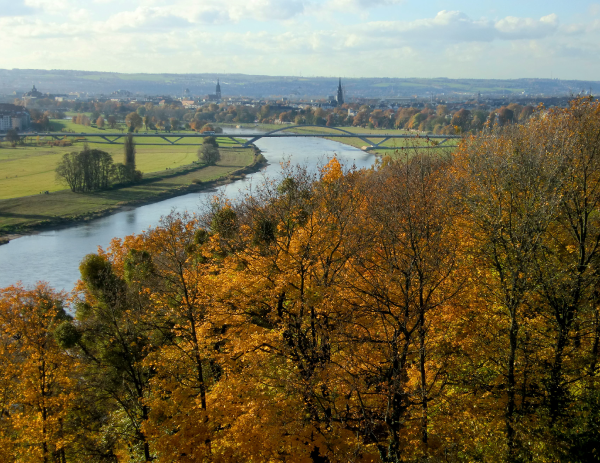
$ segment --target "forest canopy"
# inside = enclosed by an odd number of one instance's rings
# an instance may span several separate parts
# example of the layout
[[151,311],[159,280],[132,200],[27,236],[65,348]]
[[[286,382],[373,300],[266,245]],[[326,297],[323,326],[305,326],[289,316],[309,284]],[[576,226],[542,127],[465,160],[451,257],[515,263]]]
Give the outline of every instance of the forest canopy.
[[[80,265],[81,281],[72,298],[41,284],[37,288],[9,287],[0,292],[0,455],[4,461],[306,462],[541,461],[591,462],[600,460],[600,308],[597,302],[600,288],[600,104],[580,98],[567,109],[539,110],[522,125],[499,126],[463,140],[455,154],[443,156],[406,151],[404,160],[385,159],[364,170],[343,167],[334,157],[315,175],[292,165],[235,204],[218,195],[202,214],[173,213],[146,233],[114,240],[109,248],[87,256]],[[68,303],[75,309],[73,319],[62,309]]]

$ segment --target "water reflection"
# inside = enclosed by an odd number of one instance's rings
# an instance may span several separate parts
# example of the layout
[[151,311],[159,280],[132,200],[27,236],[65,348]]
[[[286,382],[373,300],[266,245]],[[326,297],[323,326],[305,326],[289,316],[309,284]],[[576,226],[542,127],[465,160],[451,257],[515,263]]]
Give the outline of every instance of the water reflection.
[[136,214],[134,210],[130,211],[126,214],[127,225],[131,225],[135,224],[136,220]]

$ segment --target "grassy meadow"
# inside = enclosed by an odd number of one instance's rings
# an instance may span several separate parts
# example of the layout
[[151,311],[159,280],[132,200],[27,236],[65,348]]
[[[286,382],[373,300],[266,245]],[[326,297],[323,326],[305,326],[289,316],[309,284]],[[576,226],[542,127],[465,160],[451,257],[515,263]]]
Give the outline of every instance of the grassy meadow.
[[[55,173],[56,167],[65,153],[82,150],[85,142],[92,149],[98,149],[108,152],[113,158],[114,162],[123,162],[124,151],[123,144],[124,139],[120,139],[114,144],[100,143],[101,139],[94,137],[78,139],[68,138],[74,142],[72,146],[62,147],[47,145],[54,140],[42,134],[36,137],[27,137],[25,145],[12,147],[7,143],[0,143],[0,200],[38,194],[45,191],[53,192],[62,190],[67,187],[56,180]],[[145,174],[170,170],[191,164],[197,160],[197,152],[202,143],[202,137],[197,139],[186,139],[181,141],[190,145],[173,145],[160,138],[137,138],[136,143],[136,167]],[[75,124],[68,120],[51,120],[51,131],[58,132],[62,130],[78,133],[108,133],[104,130]],[[225,148],[237,146],[232,140],[227,138],[217,138],[219,145]]]
[[[65,184],[56,181],[55,170],[57,165],[65,153],[83,150],[83,143],[76,143],[69,147],[35,146],[18,146],[13,148],[5,144],[0,150],[0,199],[5,199],[38,194],[42,191],[58,191],[66,188]],[[171,146],[166,144],[161,146],[148,146],[138,145],[136,149],[136,167],[145,174],[172,169],[191,164],[197,160],[197,146]],[[102,150],[110,153],[115,162],[123,162],[123,146],[88,143],[89,148]]]
[[[186,189],[193,183],[213,181],[224,178],[249,165],[254,161],[254,149],[233,148],[221,151],[221,159],[216,165],[201,168],[187,166],[180,163],[179,167],[170,167],[166,170],[147,174],[142,183],[128,187],[90,193],[74,193],[61,187],[61,191],[57,191],[51,194],[36,194],[32,196],[10,196],[0,200],[0,234],[19,232],[19,227],[49,224],[60,218],[67,220],[104,212],[132,202],[151,202]],[[15,180],[14,186],[22,192],[41,189],[35,181],[36,175],[31,175],[25,180],[25,176]],[[51,161],[46,161],[47,166],[51,165]],[[11,151],[2,149],[0,153]],[[38,174],[38,178],[44,178],[42,174]],[[29,163],[35,165],[35,155],[34,160]],[[183,153],[178,159],[184,159]],[[37,157],[44,160],[43,156]],[[50,159],[51,155],[45,156]]]

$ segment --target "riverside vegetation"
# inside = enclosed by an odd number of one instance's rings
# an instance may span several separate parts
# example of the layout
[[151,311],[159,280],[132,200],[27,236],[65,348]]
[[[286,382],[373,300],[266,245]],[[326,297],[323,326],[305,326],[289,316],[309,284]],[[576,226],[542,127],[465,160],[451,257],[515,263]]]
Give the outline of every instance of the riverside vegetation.
[[[17,462],[82,461],[235,462],[591,462],[600,460],[600,303],[600,103],[577,99],[571,107],[536,114],[524,125],[499,128],[464,140],[452,156],[417,154],[400,161],[386,158],[367,170],[344,169],[335,158],[313,176],[298,167],[284,166],[283,173],[235,204],[217,195],[208,210],[198,216],[171,214],[157,227],[142,234],[114,240],[109,248],[85,257],[80,266],[81,280],[72,297],[40,284],[35,288],[9,287],[0,292],[0,459]],[[73,318],[64,307],[74,307]]]

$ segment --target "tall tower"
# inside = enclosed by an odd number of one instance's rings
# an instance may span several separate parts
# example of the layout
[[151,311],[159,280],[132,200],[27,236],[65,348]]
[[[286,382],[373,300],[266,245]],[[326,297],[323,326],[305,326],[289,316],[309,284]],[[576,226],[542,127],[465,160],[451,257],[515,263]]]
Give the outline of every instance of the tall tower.
[[341,78],[340,76],[339,83],[337,92],[337,96],[336,100],[339,107],[340,106],[344,104],[344,97],[343,90],[341,82]]
[[219,100],[221,100],[221,89],[219,81],[219,79],[218,79],[216,87],[216,98]]

